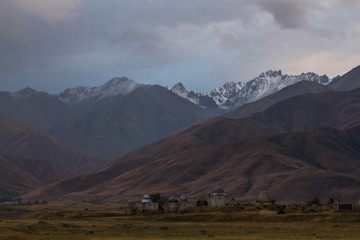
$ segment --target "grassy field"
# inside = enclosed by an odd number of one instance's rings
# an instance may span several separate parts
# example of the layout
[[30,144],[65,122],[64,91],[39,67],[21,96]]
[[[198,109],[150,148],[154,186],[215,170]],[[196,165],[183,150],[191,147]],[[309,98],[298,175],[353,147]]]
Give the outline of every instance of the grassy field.
[[105,240],[124,239],[360,239],[360,213],[334,213],[329,209],[324,208],[320,213],[288,213],[279,215],[275,210],[258,209],[251,207],[241,211],[237,209],[197,210],[192,212],[176,214],[156,214],[141,216],[125,216],[125,212],[116,206],[94,206],[90,205],[74,206],[41,205],[21,206],[8,206],[0,205],[0,239],[13,240],[25,240],[52,239],[56,240],[75,239]]

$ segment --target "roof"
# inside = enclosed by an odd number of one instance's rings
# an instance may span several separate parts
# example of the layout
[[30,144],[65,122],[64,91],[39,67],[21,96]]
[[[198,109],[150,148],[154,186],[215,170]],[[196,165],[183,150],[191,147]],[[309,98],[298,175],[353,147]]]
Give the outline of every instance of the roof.
[[142,203],[152,203],[152,201],[149,194],[146,194],[143,196]]
[[171,196],[168,200],[170,202],[176,202],[177,204],[178,200],[175,196]]
[[225,196],[226,194],[224,192],[224,188],[221,187],[221,186],[217,186],[213,188],[213,191],[212,195],[215,196]]

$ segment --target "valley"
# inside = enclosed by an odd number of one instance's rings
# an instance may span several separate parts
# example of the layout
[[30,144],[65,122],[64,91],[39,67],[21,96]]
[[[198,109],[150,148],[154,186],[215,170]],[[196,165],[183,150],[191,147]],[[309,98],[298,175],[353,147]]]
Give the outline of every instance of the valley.
[[223,209],[213,210],[208,209],[196,210],[180,214],[136,215],[125,214],[126,207],[122,207],[118,205],[94,206],[90,205],[74,206],[49,205],[49,206],[0,206],[0,238],[6,240],[15,239],[20,240],[24,239],[31,240],[46,239],[50,238],[58,240],[69,239],[188,239],[294,239],[357,239],[360,235],[360,221],[358,213],[333,213],[325,205],[319,213],[290,213],[279,215],[276,210],[272,210],[261,208],[247,207],[242,210],[235,208],[228,210]]

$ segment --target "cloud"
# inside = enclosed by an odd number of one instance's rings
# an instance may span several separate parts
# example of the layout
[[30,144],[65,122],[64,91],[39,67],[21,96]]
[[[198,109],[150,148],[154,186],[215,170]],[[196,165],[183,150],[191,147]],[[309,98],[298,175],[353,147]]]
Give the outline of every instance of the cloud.
[[319,4],[318,1],[306,0],[294,0],[290,1],[286,0],[255,0],[264,10],[268,11],[273,14],[274,18],[282,27],[287,28],[297,28],[302,26],[306,24],[308,20],[307,16],[310,9],[313,8]]
[[[104,1],[92,0],[0,0],[0,81],[7,81],[1,86],[9,86],[10,81],[18,81],[18,86],[25,80],[35,82],[40,86],[59,84],[58,79],[62,79],[62,87],[66,87],[91,82],[94,86],[96,80],[101,82],[116,75],[125,75],[138,81],[157,81],[163,83],[170,81],[181,81],[191,88],[196,82],[196,86],[216,87],[226,81],[245,81],[270,68],[289,70],[289,74],[305,71],[325,70],[330,65],[326,59],[331,59],[337,62],[328,68],[329,72],[350,68],[350,61],[344,59],[358,59],[358,41],[360,34],[360,15],[358,14],[357,1],[345,0],[216,0],[108,0]],[[301,58],[300,64],[295,64]],[[171,85],[176,82],[172,82],[165,85]]]
[[226,50],[236,49],[240,49],[242,45],[240,40],[238,36],[236,36],[233,34],[223,34],[225,35],[221,35],[221,43],[220,43],[225,49]]
[[7,0],[11,3],[17,5],[21,9],[27,13],[37,17],[48,22],[52,24],[64,21],[68,21],[78,16],[77,9],[83,2],[83,0],[60,0],[62,1],[54,0],[30,0],[32,1],[26,0]]

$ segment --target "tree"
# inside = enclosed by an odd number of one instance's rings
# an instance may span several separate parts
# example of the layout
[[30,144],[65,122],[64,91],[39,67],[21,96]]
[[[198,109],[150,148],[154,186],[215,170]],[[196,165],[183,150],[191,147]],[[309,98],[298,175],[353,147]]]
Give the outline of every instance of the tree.
[[340,201],[342,197],[343,196],[339,193],[337,193],[333,192],[332,194],[331,192],[331,195],[328,200],[328,205],[333,205],[336,201],[340,202]]
[[208,206],[208,202],[206,200],[198,199],[196,203],[196,206],[199,207]]
[[317,197],[313,199],[308,202],[309,205],[314,206],[314,205],[321,206],[321,203],[319,198]]
[[156,203],[160,201],[161,199],[161,194],[159,193],[153,193],[155,194],[150,194],[150,198],[152,201],[152,202]]
[[138,207],[136,203],[134,202],[129,202],[128,207],[133,215],[137,214],[138,212]]

